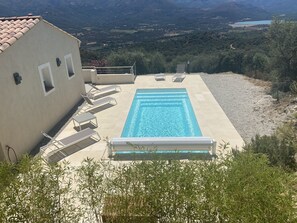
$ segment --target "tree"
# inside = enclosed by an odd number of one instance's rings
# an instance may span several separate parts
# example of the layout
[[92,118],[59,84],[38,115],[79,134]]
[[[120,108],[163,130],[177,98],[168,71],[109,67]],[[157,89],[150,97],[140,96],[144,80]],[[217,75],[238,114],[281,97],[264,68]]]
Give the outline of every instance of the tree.
[[161,53],[157,52],[153,53],[152,52],[149,56],[150,60],[149,61],[148,67],[149,73],[158,73],[165,72],[165,61],[164,57]]
[[268,62],[269,61],[267,56],[261,53],[257,53],[253,56],[252,61],[252,63],[254,71],[257,73],[257,72],[261,72],[261,73],[265,72]]
[[237,73],[242,73],[243,53],[239,51],[234,51],[236,52],[232,52],[222,53],[220,56],[219,66],[218,68],[220,72],[224,72],[231,71]]
[[148,73],[148,59],[144,53],[140,51],[125,51],[121,50],[123,51],[115,52],[113,53],[108,56],[107,60],[110,65],[115,66],[132,66],[135,62],[136,64],[136,68],[137,74],[144,74]]
[[281,81],[289,82],[293,80],[297,80],[297,23],[292,21],[287,21],[275,19],[269,29],[268,36],[270,44],[270,50],[272,58],[272,67],[276,70],[278,77]]

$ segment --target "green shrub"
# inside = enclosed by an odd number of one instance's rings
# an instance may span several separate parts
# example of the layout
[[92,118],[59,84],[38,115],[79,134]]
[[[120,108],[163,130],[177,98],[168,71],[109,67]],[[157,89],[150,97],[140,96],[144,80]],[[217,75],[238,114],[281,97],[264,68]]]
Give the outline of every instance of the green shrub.
[[224,196],[223,203],[219,206],[222,208],[225,218],[224,217],[221,222],[245,222],[247,223],[252,222],[296,222],[295,204],[294,199],[292,195],[296,181],[292,177],[292,175],[286,173],[279,168],[269,167],[267,158],[262,155],[256,155],[249,152],[245,152],[238,155],[226,164],[225,175],[223,186],[219,188],[224,190]]
[[[118,198],[116,203],[114,211],[118,212],[120,216],[145,216],[152,220],[157,219],[161,222],[245,222],[292,222],[296,220],[294,214],[294,201],[292,196],[294,179],[293,177],[279,168],[272,167],[268,165],[268,161],[266,157],[247,152],[245,153],[239,153],[234,159],[228,158],[219,162],[194,162],[172,161],[168,163],[165,161],[145,161],[118,168],[109,188],[109,195]],[[129,220],[122,218],[114,222],[130,222],[131,218]],[[132,203],[137,201],[139,205]]]
[[155,73],[161,73],[165,72],[165,59],[163,55],[161,53],[157,52],[149,55],[148,56],[149,60],[148,65],[147,71],[148,69],[148,73],[154,74]]
[[295,152],[297,152],[297,139],[296,141],[297,135],[297,124],[296,126],[297,116],[296,118],[297,113],[295,113],[295,116],[293,114],[293,118],[295,117],[295,120],[293,120],[290,122],[285,124],[277,129],[276,134],[277,137],[282,140],[288,145],[293,146],[291,147],[295,148]]
[[215,55],[199,54],[201,55],[196,56],[191,60],[190,69],[191,72],[198,72],[213,73],[217,72],[218,68],[219,61],[219,57]]
[[243,56],[244,56],[243,52],[239,51],[235,51],[233,52],[225,52],[220,54],[220,59],[218,67],[218,71],[221,72],[226,72],[231,71],[235,73],[243,73],[242,62],[243,64]]
[[290,86],[292,82],[292,81],[288,79],[283,79],[285,80],[277,80],[272,83],[271,92],[279,91],[284,92],[289,92],[290,90]]
[[266,71],[268,63],[268,58],[265,54],[259,53],[255,53],[255,55],[254,55],[252,60],[253,68],[256,71],[262,72]]
[[18,174],[9,184],[5,189],[0,191],[0,222],[34,222],[38,223],[49,222],[78,222],[79,215],[78,210],[75,206],[75,198],[71,191],[71,187],[73,184],[70,173],[70,169],[66,166],[54,165],[48,165],[38,158],[23,157],[19,163],[13,165]]
[[290,87],[289,87],[291,92],[294,94],[297,94],[297,81],[293,81],[290,85]]
[[278,138],[276,135],[268,136],[261,136],[257,135],[252,139],[250,143],[245,146],[245,149],[257,153],[265,154],[268,158],[271,165],[275,166],[279,166],[287,170],[296,171],[297,167],[297,164],[294,156],[295,156],[296,152],[296,148],[292,142],[287,142],[289,141],[282,138]]
[[11,163],[5,162],[0,162],[0,191],[2,191],[6,189],[13,181],[17,175],[18,173],[18,171],[15,165]]
[[245,223],[256,222],[296,222],[295,204],[294,199],[296,192],[293,188],[296,182],[296,176],[279,168],[268,165],[268,161],[265,156],[248,152],[244,152],[216,161],[167,161],[163,160],[141,161],[123,164],[112,164],[108,162],[87,159],[76,169],[70,167],[67,163],[51,165],[45,163],[40,159],[25,158],[16,166],[19,174],[0,193],[0,222],[90,222],[101,222],[101,216],[111,222],[121,223],[142,222],[146,223],[151,222],[175,223],[186,222],[241,222]]
[[150,53],[139,51],[118,51],[120,52],[115,52],[111,53],[108,57],[108,63],[112,66],[127,66],[132,65],[136,62],[136,70],[137,74],[147,74],[165,72],[165,60],[164,56],[160,53],[158,52]]
[[83,161],[81,165],[77,170],[77,179],[76,183],[78,184],[77,189],[77,196],[81,204],[80,206],[84,215],[84,221],[92,222],[96,218],[96,222],[100,222],[100,213],[102,209],[103,204],[106,190],[106,186],[105,175],[108,169],[108,165],[103,162],[97,162],[92,159],[87,158]]
[[269,60],[268,56],[263,53],[257,52],[251,52],[249,53],[244,55],[243,60],[243,65],[242,63],[243,69],[243,73],[249,76],[257,79],[266,80],[271,80],[272,78],[268,71],[269,71]]
[[110,54],[107,59],[109,65],[114,66],[130,66],[136,63],[136,70],[137,74],[144,74],[148,73],[148,64],[149,60],[148,59],[144,53],[139,51],[132,52],[124,51],[118,51],[120,52],[115,52]]

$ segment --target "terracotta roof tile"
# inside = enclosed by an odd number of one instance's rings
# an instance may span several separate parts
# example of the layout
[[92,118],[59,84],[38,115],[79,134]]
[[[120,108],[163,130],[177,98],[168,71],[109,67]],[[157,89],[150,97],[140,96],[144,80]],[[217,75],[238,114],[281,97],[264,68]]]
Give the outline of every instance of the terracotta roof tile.
[[19,28],[18,26],[14,31],[16,34],[21,30],[20,26]]
[[0,53],[2,52],[10,46],[28,31],[34,27],[38,22],[42,20],[42,17],[38,16],[23,16],[19,17],[1,17],[0,20]]
[[7,32],[10,33],[8,34],[14,33],[15,29],[14,27],[10,27]]
[[14,23],[14,27],[18,27],[22,26],[22,25],[19,21],[18,23]]
[[20,32],[24,34],[30,29],[28,27],[24,27]]
[[37,24],[39,21],[40,20],[36,19],[32,21],[34,24]]
[[2,40],[2,45],[8,41],[9,39],[6,35]]
[[2,34],[7,33],[8,33],[8,28],[7,27],[3,27],[2,32],[1,30],[1,34],[4,33]]
[[14,37],[16,37],[18,40],[22,35],[23,37],[23,33],[19,32],[17,32]]
[[2,52],[11,45],[7,44],[9,43],[5,43],[1,45],[0,48],[0,53],[2,50]]
[[0,39],[2,39],[8,34],[5,33],[0,33]]
[[10,45],[12,45],[17,39],[17,38],[13,36],[14,37],[12,37],[8,40],[5,42],[8,43]]
[[35,24],[33,22],[29,22],[31,23],[27,24],[27,26],[30,30]]

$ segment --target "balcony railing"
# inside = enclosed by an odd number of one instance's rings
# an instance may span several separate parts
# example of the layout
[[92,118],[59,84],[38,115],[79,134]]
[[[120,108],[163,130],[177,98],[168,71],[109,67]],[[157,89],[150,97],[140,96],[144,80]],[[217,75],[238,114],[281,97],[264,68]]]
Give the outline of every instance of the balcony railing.
[[85,82],[91,82],[95,84],[117,84],[117,83],[121,84],[134,83],[136,76],[136,65],[135,63],[131,66],[122,66],[104,67],[88,66],[84,66],[82,70],[82,74]]

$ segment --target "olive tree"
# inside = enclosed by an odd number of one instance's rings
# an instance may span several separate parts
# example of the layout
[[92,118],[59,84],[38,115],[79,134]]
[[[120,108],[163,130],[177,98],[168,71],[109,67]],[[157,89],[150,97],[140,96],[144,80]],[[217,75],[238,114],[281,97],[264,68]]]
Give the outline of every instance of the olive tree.
[[289,86],[293,80],[297,80],[297,23],[293,21],[288,21],[276,19],[274,19],[269,29],[268,36],[269,41],[270,45],[270,49],[272,60],[272,68],[277,76],[278,80],[280,82],[282,90],[289,90]]

